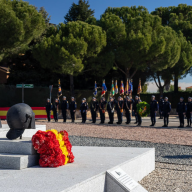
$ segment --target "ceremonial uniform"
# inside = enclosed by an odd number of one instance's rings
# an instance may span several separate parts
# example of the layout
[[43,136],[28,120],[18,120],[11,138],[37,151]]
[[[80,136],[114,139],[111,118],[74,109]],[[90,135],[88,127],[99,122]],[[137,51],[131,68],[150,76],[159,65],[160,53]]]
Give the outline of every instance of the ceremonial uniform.
[[191,126],[191,118],[192,106],[192,102],[188,102],[187,104],[186,102],[186,114],[188,126]]
[[124,106],[124,102],[122,101],[117,101],[116,105],[116,109],[118,118],[118,120],[117,124],[121,124],[122,122],[123,110]]
[[66,122],[66,117],[67,109],[69,108],[68,101],[67,100],[63,100],[61,106],[62,114],[63,118],[63,122]]
[[150,126],[154,126],[156,122],[156,112],[158,109],[158,102],[156,100],[152,100],[150,104],[150,113],[152,125]]
[[131,121],[131,112],[130,114],[131,106],[131,101],[129,101],[125,100],[124,105],[125,113],[127,120],[126,124],[129,124]]
[[50,122],[50,121],[51,117],[50,119],[51,111],[52,107],[50,102],[47,102],[46,105],[46,110],[48,122]]
[[163,119],[162,110],[163,112],[163,105],[164,101],[165,100],[161,99],[159,101],[159,111],[160,119]]
[[86,115],[87,107],[87,103],[85,102],[81,104],[80,108],[82,119],[82,123],[85,123],[86,121]]
[[109,120],[110,120],[108,124],[113,124],[114,118],[114,113],[115,103],[116,102],[112,101],[113,102],[109,101],[107,106],[107,110],[109,115]]
[[99,107],[100,117],[102,125],[105,121],[105,111],[106,105],[106,101],[101,101],[103,102],[100,102]]
[[162,111],[164,119],[164,127],[167,127],[169,122],[169,114],[171,110],[171,103],[168,101],[164,101],[162,109],[164,111]]
[[98,102],[96,101],[92,101],[90,105],[91,112],[92,116],[92,123],[95,123],[96,121],[96,112],[98,109]]
[[137,108],[138,100],[133,101],[135,100],[131,101],[133,102],[133,109],[136,121],[135,124],[138,123],[138,119]]
[[72,122],[74,122],[75,117],[75,113],[74,110],[76,110],[77,106],[76,102],[75,101],[71,101],[70,105],[69,106],[70,111],[71,115]]
[[58,122],[58,112],[59,108],[58,110],[59,104],[59,102],[55,102],[53,105],[53,113],[55,122]]
[[180,127],[183,127],[184,125],[184,114],[186,111],[186,106],[184,102],[182,101],[183,102],[179,102],[177,105],[177,110],[176,110],[179,116],[180,123]]

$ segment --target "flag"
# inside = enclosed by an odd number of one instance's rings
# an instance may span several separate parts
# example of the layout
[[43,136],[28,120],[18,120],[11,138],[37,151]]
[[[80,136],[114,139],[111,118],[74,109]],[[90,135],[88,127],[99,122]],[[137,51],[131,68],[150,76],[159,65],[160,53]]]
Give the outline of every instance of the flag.
[[139,82],[137,94],[140,94],[142,91],[141,83],[141,79],[139,79]]
[[104,96],[107,91],[107,86],[106,88],[105,80],[103,80],[102,88],[102,92],[101,96]]
[[95,85],[93,95],[96,96],[97,94],[97,84],[95,80]]
[[60,83],[60,78],[58,81],[58,95],[57,93],[58,99],[61,95],[62,97],[62,91]]
[[117,79],[115,82],[115,94],[118,94],[118,88]]
[[124,86],[123,81],[121,81],[120,94],[120,95],[124,95]]
[[133,89],[132,81],[133,80],[129,81],[129,87],[128,91],[130,95],[132,95]]
[[112,79],[112,83],[110,95],[113,96],[115,95],[114,83]]
[[129,83],[127,78],[127,80],[125,90],[125,94],[128,95],[129,93]]

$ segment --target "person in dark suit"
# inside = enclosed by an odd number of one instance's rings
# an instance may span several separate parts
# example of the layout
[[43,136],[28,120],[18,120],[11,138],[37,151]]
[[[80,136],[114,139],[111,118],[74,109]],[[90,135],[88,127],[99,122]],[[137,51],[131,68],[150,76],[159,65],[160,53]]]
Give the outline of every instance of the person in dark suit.
[[164,120],[164,125],[161,127],[168,127],[169,121],[169,116],[171,109],[171,104],[168,100],[168,97],[165,97],[162,109],[163,109],[161,113],[163,114]]
[[55,122],[58,122],[58,116],[59,106],[60,100],[59,99],[55,99],[55,101],[53,105],[53,106],[52,110],[53,108],[53,113]]
[[63,122],[66,122],[66,114],[69,107],[68,102],[69,101],[67,101],[65,96],[63,96],[63,100],[61,106],[62,114],[63,118]]
[[104,97],[102,97],[100,102],[99,105],[100,118],[101,120],[100,124],[104,124],[105,120],[105,116],[106,102]]
[[82,115],[82,123],[85,123],[86,121],[86,117],[87,111],[88,107],[87,109],[87,104],[85,99],[82,99],[82,103],[80,107],[81,117]]
[[126,124],[130,124],[131,120],[131,102],[129,96],[127,96],[125,101],[124,102],[124,107],[126,118],[127,119]]
[[121,97],[119,97],[117,103],[116,104],[116,108],[118,119],[117,125],[118,124],[122,124],[123,111],[124,105],[123,98]]
[[48,97],[46,104],[46,110],[48,122],[50,122],[51,116],[50,118],[52,106],[50,102],[50,100]]
[[184,126],[184,117],[186,110],[186,105],[184,101],[184,98],[182,97],[181,96],[180,101],[177,105],[177,110],[176,110],[178,115],[179,115],[180,124],[179,128],[183,128]]
[[152,99],[150,103],[150,112],[151,120],[152,124],[149,126],[154,126],[156,122],[156,113],[158,110],[158,103],[155,99],[155,97],[153,94]]
[[75,114],[77,106],[76,102],[74,101],[74,97],[71,97],[71,102],[69,106],[69,108],[71,116],[71,117],[73,123],[75,119]]
[[191,121],[192,107],[192,100],[190,96],[188,99],[188,103],[186,103],[186,112],[187,122],[187,126],[185,127],[191,127]]
[[139,99],[139,97],[137,96],[135,96],[135,101],[133,101],[133,111],[135,115],[136,122],[133,124],[137,124],[138,122],[137,110],[137,106]]
[[109,124],[113,124],[114,118],[114,113],[115,103],[113,98],[111,97],[110,96],[110,100],[107,105],[107,109],[109,116],[109,120],[111,120],[107,123]]
[[92,118],[92,123],[95,123],[96,121],[96,113],[97,111],[99,106],[97,101],[95,97],[94,98],[93,96],[92,101],[90,105],[91,112]]
[[[138,120],[138,125],[136,126],[141,126],[142,122],[142,118],[140,114],[137,112],[136,113]],[[138,104],[142,101],[139,99],[138,102]]]
[[163,96],[160,96],[159,105],[159,112],[160,118],[158,119],[163,119],[162,111],[163,109],[162,110],[164,101],[163,98]]

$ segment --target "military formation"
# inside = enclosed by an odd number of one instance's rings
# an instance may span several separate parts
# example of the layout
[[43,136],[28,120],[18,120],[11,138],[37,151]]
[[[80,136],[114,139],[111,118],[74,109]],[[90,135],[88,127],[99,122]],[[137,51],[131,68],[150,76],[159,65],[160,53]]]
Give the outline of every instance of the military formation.
[[[88,102],[87,104],[86,98],[83,98],[80,107],[80,111],[82,119],[82,123],[85,123],[87,118],[87,111],[89,108],[92,116],[92,123],[96,123],[97,110],[100,114],[100,124],[105,124],[105,114],[107,110],[109,116],[109,120],[108,124],[114,124],[114,114],[116,111],[118,120],[116,123],[121,125],[123,122],[123,114],[125,111],[126,124],[130,124],[132,115],[135,116],[135,124],[140,127],[142,123],[142,117],[137,111],[137,107],[141,100],[139,96],[135,96],[135,99],[132,98],[132,96],[127,96],[123,97],[119,96],[117,100],[113,97],[110,97],[109,102],[105,101],[107,100],[103,96],[99,102],[94,96],[89,106]],[[152,96],[150,104],[150,108],[151,126],[155,126],[156,122],[156,117],[157,111],[159,111],[160,119],[164,119],[164,125],[161,127],[168,127],[169,121],[169,117],[171,110],[171,104],[166,96],[163,100],[162,95],[158,103],[154,96]],[[192,98],[189,97],[186,104],[181,96],[179,103],[177,105],[177,113],[179,118],[180,124],[179,128],[184,127],[184,119],[186,115],[187,121],[187,127],[191,127],[192,103]],[[66,122],[67,111],[70,110],[71,122],[75,122],[75,113],[77,108],[77,104],[74,97],[71,97],[70,104],[67,100],[64,95],[61,103],[61,107],[63,122]],[[49,98],[47,101],[46,106],[47,118],[50,123],[51,118],[50,117],[52,110],[55,122],[58,122],[58,114],[60,102],[59,98],[56,98],[54,102],[55,103],[51,103]]]

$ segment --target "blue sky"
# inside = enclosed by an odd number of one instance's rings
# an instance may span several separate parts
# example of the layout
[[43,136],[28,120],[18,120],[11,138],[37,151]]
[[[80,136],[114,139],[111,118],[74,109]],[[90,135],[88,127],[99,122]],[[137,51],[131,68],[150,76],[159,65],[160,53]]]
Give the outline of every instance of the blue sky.
[[[149,11],[150,12],[154,10],[158,7],[176,6],[179,4],[185,4],[192,5],[192,0],[89,0],[90,7],[95,10],[95,16],[98,20],[99,19],[101,15],[102,15],[107,7],[112,7],[133,6],[137,6],[141,5],[146,7]],[[51,17],[51,23],[58,24],[64,21],[64,17],[68,11],[70,7],[73,2],[77,3],[79,1],[77,0],[28,0],[29,3],[34,5],[39,8],[40,7],[44,7],[50,15]],[[182,86],[182,90],[183,89],[188,86],[192,86],[192,76],[188,75],[187,77],[179,81],[179,86]],[[155,87],[157,86],[153,86],[150,83],[150,87],[149,91],[153,92],[156,88]]]

